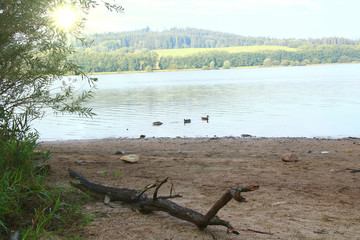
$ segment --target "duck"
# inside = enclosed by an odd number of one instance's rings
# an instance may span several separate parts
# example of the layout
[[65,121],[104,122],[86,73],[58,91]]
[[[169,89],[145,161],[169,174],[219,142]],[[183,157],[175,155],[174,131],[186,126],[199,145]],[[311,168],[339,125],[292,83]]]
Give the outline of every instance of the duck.
[[153,123],[154,126],[159,126],[163,124],[162,122],[158,121],[154,122]]
[[191,123],[191,119],[184,119],[184,124],[189,123]]
[[209,115],[205,116],[207,117],[201,117],[201,120],[208,121],[209,119]]

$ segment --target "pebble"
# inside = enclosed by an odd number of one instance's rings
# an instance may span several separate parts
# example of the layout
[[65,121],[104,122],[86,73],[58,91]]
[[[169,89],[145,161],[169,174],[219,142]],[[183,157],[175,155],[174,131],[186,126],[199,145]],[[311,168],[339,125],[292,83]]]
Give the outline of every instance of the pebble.
[[287,153],[283,155],[282,156],[282,161],[287,162],[295,162],[299,161],[299,157],[296,154],[292,153]]
[[121,160],[127,163],[134,163],[138,162],[139,158],[139,155],[133,154],[129,154],[131,155],[126,155],[120,158],[120,160]]
[[115,155],[122,155],[126,153],[122,150],[119,150],[115,152]]

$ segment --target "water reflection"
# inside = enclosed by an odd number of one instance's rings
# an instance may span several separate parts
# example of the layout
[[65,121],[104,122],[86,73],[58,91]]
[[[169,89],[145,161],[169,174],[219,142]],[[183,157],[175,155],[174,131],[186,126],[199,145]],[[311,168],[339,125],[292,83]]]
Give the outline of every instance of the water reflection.
[[[212,136],[239,136],[244,133],[260,136],[303,136],[307,137],[320,136],[330,137],[353,136],[360,136],[360,128],[358,124],[360,117],[358,109],[360,102],[358,95],[360,88],[360,68],[358,64],[304,67],[249,69],[244,69],[220,71],[207,71],[109,75],[99,76],[98,90],[95,98],[88,103],[98,115],[91,119],[86,119],[73,116],[51,116],[35,124],[44,139],[100,138],[109,137],[138,137],[142,134],[147,136],[168,137],[185,136],[189,137]],[[163,125],[156,127],[152,126],[153,121],[162,121]],[[210,115],[209,122],[202,121],[200,117]],[[184,119],[191,119],[191,123],[184,125]]]

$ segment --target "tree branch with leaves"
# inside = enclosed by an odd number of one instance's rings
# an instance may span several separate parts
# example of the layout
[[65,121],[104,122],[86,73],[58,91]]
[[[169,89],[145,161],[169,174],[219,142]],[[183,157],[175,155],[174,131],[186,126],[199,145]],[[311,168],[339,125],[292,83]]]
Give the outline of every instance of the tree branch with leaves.
[[[0,104],[2,111],[11,115],[16,114],[26,113],[33,117],[40,116],[44,113],[45,109],[52,109],[55,113],[62,112],[73,113],[85,116],[90,116],[94,114],[90,107],[85,107],[84,103],[93,96],[96,79],[88,76],[69,57],[75,51],[69,42],[69,38],[81,39],[85,43],[82,37],[83,29],[89,10],[103,3],[110,11],[123,12],[124,8],[117,4],[104,1],[82,0],[6,0],[0,2]],[[76,20],[71,28],[63,29],[59,27],[54,16],[59,8],[69,5],[72,9],[76,9]],[[82,89],[79,82],[85,82],[87,86]],[[69,76],[79,75],[74,77]]]

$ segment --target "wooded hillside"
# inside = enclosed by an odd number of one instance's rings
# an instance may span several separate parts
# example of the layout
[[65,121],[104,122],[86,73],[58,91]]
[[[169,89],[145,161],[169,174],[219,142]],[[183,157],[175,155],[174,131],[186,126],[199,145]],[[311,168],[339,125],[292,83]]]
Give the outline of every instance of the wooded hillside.
[[[291,66],[331,63],[351,63],[360,61],[360,40],[354,40],[336,37],[317,39],[277,39],[261,37],[247,37],[226,33],[195,29],[182,29],[174,28],[166,31],[156,32],[146,29],[130,32],[95,34],[88,37],[93,40],[93,45],[87,48],[77,45],[77,52],[72,56],[75,63],[82,67],[84,71],[89,73],[96,72],[148,71],[157,70],[196,69],[210,69],[253,66],[272,66],[276,65]],[[174,49],[170,54],[165,54],[163,49]]]
[[187,28],[186,29],[174,28],[160,32],[152,31],[147,27],[147,28],[141,30],[126,32],[94,34],[88,37],[94,41],[94,46],[99,46],[104,51],[113,51],[122,48],[131,48],[140,49],[145,48],[150,50],[157,49],[191,48],[218,48],[238,46],[271,45],[294,47],[298,47],[304,45],[360,45],[360,41],[337,37],[333,37],[317,39],[280,39],[265,37],[257,37],[243,36],[227,33],[210,31],[201,29]]

